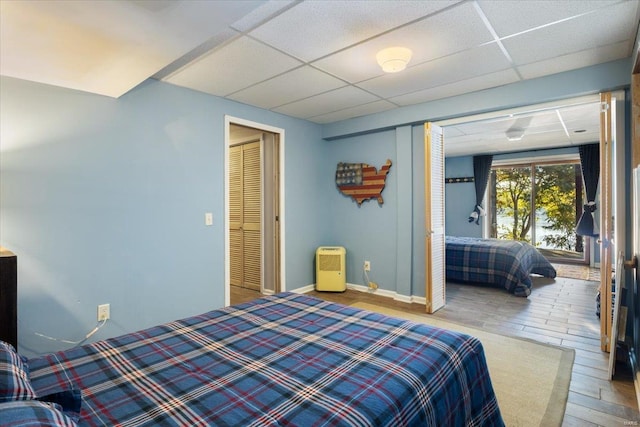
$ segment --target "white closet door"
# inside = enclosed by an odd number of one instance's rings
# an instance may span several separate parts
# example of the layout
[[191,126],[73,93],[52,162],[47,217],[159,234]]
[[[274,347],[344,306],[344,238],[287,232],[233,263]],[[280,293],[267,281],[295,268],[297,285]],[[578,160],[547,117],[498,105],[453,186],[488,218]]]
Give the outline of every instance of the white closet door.
[[445,306],[445,211],[444,188],[444,148],[443,131],[440,127],[427,122],[424,127],[425,131],[425,223],[426,229],[425,242],[426,312],[432,313]]

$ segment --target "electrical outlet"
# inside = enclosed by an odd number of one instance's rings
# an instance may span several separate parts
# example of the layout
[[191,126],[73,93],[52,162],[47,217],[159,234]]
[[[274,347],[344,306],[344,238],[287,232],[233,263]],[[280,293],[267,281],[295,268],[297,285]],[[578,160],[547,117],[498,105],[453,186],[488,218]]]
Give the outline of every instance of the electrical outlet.
[[211,213],[205,213],[205,225],[208,226],[212,226],[213,224],[213,214]]
[[102,305],[98,305],[97,312],[97,317],[98,321],[104,321],[110,319],[110,304],[100,304]]
[[363,265],[364,271],[370,271],[371,269],[370,261],[366,260],[364,262],[364,267]]

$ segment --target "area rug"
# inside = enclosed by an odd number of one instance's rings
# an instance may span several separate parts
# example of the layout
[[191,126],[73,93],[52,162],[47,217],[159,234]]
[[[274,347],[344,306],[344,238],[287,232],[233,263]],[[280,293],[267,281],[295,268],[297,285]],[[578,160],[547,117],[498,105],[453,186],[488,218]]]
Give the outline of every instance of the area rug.
[[592,268],[588,266],[584,265],[562,264],[552,263],[553,267],[556,269],[557,277],[571,278],[576,279],[592,281],[600,281],[600,270],[596,268]]
[[575,351],[572,349],[535,342],[530,340],[496,334],[442,320],[430,315],[405,312],[362,302],[351,304],[354,307],[447,329],[461,332],[477,337],[483,345],[492,382],[501,412],[506,425],[510,427],[537,426],[561,426],[566,406]]

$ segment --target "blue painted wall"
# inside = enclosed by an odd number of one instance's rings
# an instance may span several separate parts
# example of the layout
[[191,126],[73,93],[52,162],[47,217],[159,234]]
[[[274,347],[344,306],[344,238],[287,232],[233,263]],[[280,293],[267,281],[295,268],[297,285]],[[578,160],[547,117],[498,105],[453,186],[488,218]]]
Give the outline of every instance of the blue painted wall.
[[[366,255],[372,262],[372,280],[378,281],[384,291],[395,292],[402,297],[425,297],[424,220],[424,155],[422,123],[455,117],[577,96],[628,86],[630,81],[630,60],[622,60],[609,63],[444,99],[400,108],[391,111],[364,116],[324,125],[321,135],[332,143],[330,150],[332,161],[358,153],[357,159],[376,159],[381,163],[392,151],[405,156],[405,147],[400,146],[403,140],[398,138],[398,130],[411,126],[411,203],[407,204],[402,196],[397,197],[398,204],[393,207],[390,193],[406,191],[404,179],[399,179],[403,187],[389,187],[394,181],[388,179],[383,210],[390,210],[386,215],[373,210],[371,214],[392,222],[394,210],[397,224],[389,223],[384,230],[371,230],[369,222],[382,223],[360,216],[353,218],[355,206],[344,212],[344,206],[332,210],[329,216],[333,222],[344,220],[339,229],[345,231],[350,238],[366,239],[366,245],[351,242],[353,261],[349,261],[349,267],[361,272],[361,263]],[[473,184],[451,184],[446,187],[446,233],[458,235],[482,236],[482,226],[468,223],[467,219],[475,203],[475,188]],[[445,176],[473,176],[472,156],[446,159]],[[409,287],[398,279],[405,276],[398,266],[406,257],[406,246],[411,246],[411,283]],[[413,230],[406,237],[403,226],[409,217]],[[365,284],[358,273],[355,278],[348,274],[348,280],[358,284]],[[378,247],[390,248],[381,258],[377,254]],[[400,172],[400,162],[395,165],[395,173]],[[410,168],[403,164],[403,174]],[[354,219],[351,224],[345,218]],[[396,252],[392,252],[394,240]]]
[[[327,185],[333,189],[326,202],[331,208],[329,215],[330,244],[344,245],[347,250],[347,282],[366,286],[367,282],[362,269],[363,260],[371,261],[370,280],[376,282],[381,290],[396,294],[401,297],[425,296],[424,281],[424,131],[422,126],[405,127],[342,139],[336,142],[328,142],[327,156],[329,163],[327,170]],[[393,162],[383,193],[384,204],[380,205],[374,200],[364,201],[360,207],[351,199],[339,193],[333,180],[333,174],[338,161],[363,162],[379,167],[383,165],[387,158]]]
[[[446,218],[446,235],[457,236],[482,237],[482,232],[486,217],[481,217],[478,225],[477,223],[468,221],[469,215],[473,211],[476,199],[475,190],[475,184],[472,182],[468,183],[455,183],[445,184]],[[460,157],[450,157],[445,159],[445,178],[470,177],[474,177],[473,164],[473,156],[462,156]]]
[[[424,296],[424,158],[422,122],[464,113],[479,112],[589,93],[629,84],[629,60],[616,62],[516,84],[322,126],[150,80],[118,100],[7,78],[0,79],[0,244],[19,254],[19,340],[27,355],[64,347],[33,335],[33,331],[66,338],[80,337],[94,326],[97,304],[111,303],[113,320],[95,336],[99,339],[222,306],[224,273],[224,114],[285,129],[286,273],[287,290],[314,283],[313,258],[318,245],[344,245],[347,249],[348,282],[365,284],[361,269],[364,258],[372,262],[371,278],[382,289],[403,297]],[[338,161],[361,161],[380,167],[388,157],[394,162],[383,193],[384,206],[368,200],[360,207],[337,191],[334,180],[335,167]],[[447,218],[448,228],[464,225],[473,204],[460,206],[463,220]],[[469,158],[446,163],[447,175],[469,167]],[[214,227],[204,227],[203,212],[214,212]],[[447,200],[464,198],[447,193]]]
[[[327,185],[333,189],[326,202],[331,208],[329,215],[330,244],[343,245],[347,250],[347,282],[365,286],[367,282],[362,269],[363,260],[371,261],[370,280],[376,282],[382,291],[400,298],[425,297],[424,238],[425,234],[424,191],[424,126],[403,126],[396,129],[342,139],[336,142],[329,142],[327,151],[328,167]],[[362,162],[381,167],[387,158],[393,162],[383,193],[384,204],[380,205],[374,200],[364,201],[361,206],[339,192],[332,179],[335,167],[339,161]]]
[[[286,275],[289,289],[314,283],[312,261],[315,247],[324,242],[324,219],[327,209],[319,180],[328,178],[321,161],[324,146],[318,125],[150,80],[118,100],[9,78],[1,78],[1,189],[0,244],[19,254],[19,344],[26,355],[69,347],[34,335],[34,331],[75,341],[95,326],[97,304],[110,303],[112,319],[95,337],[111,336],[224,306],[224,114],[285,129]],[[204,212],[213,212],[214,227],[204,226]]]
[[[389,131],[369,135],[359,136],[348,141],[328,142],[325,150],[326,166],[324,185],[331,189],[325,202],[330,208],[328,222],[327,245],[345,246],[347,253],[347,283],[366,285],[362,266],[365,260],[370,260],[372,269],[368,277],[385,289],[395,289],[396,269],[396,229],[397,179],[399,166],[396,161],[395,131]],[[335,184],[335,168],[339,162],[359,162],[367,163],[379,169],[389,159],[393,162],[382,194],[384,202],[382,206],[374,199],[363,202],[360,206],[352,199],[340,193]]]

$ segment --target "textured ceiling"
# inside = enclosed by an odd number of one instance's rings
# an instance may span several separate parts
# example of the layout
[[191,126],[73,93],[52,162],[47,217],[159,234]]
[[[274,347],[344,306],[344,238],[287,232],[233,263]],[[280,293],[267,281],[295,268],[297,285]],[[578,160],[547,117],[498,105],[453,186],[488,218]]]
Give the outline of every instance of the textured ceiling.
[[[324,0],[296,1],[193,1],[189,0],[67,1],[0,1],[0,74],[119,98],[148,77],[322,124],[485,89],[633,56],[640,16],[640,0],[557,1],[551,0],[392,1]],[[374,57],[380,49],[397,45],[409,47],[414,53],[406,71],[384,75]],[[544,119],[531,120],[532,125]]]
[[[600,103],[598,94],[565,100],[561,102],[527,106],[522,108],[447,121],[438,123],[444,127],[445,143],[445,156],[455,156],[488,153],[501,153],[517,151],[536,150],[577,145],[600,141]],[[522,131],[521,140],[509,141],[506,135],[509,130]]]

